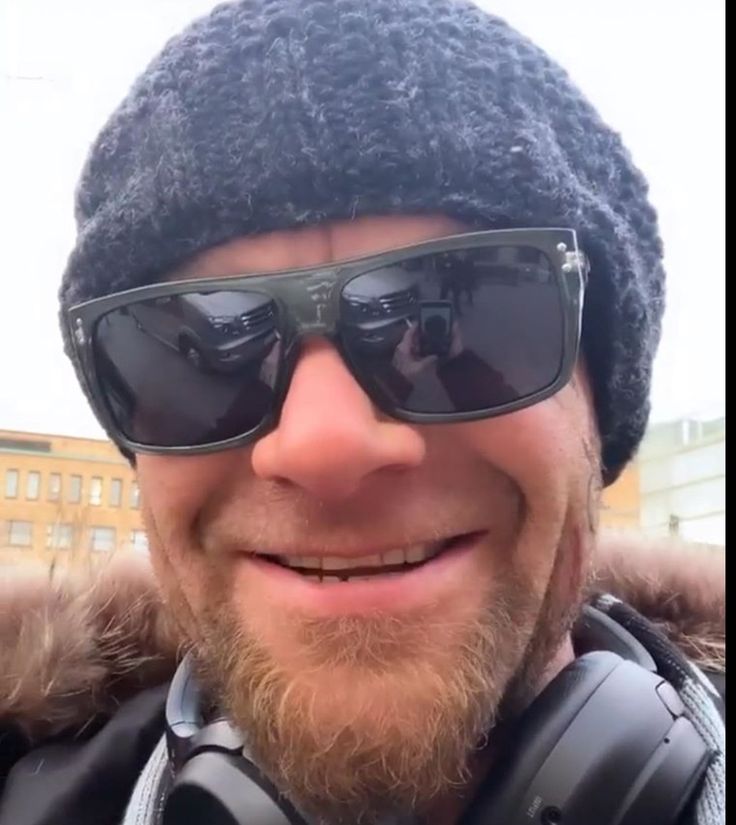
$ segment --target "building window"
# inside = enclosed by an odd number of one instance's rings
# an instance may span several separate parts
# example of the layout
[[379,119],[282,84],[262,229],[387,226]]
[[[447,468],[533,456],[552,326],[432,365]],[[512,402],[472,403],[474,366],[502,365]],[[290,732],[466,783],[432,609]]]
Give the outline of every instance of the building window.
[[92,477],[90,482],[89,503],[95,506],[100,506],[102,499],[102,477]]
[[116,548],[116,532],[115,528],[107,527],[92,527],[90,530],[90,549],[96,551],[113,552]]
[[19,481],[19,471],[15,469],[7,469],[5,477],[5,498],[12,499],[17,498]]
[[131,486],[130,497],[130,504],[131,508],[135,509],[139,509],[140,505],[140,493],[138,485],[136,482],[132,482]]
[[8,521],[8,543],[10,546],[27,547],[32,545],[32,523],[27,521]]
[[117,478],[113,478],[110,483],[109,496],[109,505],[112,507],[118,507],[121,505],[122,495],[122,480]]
[[58,473],[50,473],[48,481],[48,500],[53,502],[61,500],[61,475]]
[[141,530],[132,530],[130,536],[130,543],[131,549],[135,552],[146,554],[148,553],[148,540],[145,531]]
[[82,491],[82,477],[79,475],[70,475],[69,494],[68,502],[76,504],[81,502]]
[[26,484],[26,499],[29,500],[34,501],[38,500],[40,491],[40,473],[36,471],[30,471],[27,473]]
[[50,549],[67,549],[71,548],[73,539],[73,525],[68,523],[52,524],[47,526],[47,534],[46,547]]

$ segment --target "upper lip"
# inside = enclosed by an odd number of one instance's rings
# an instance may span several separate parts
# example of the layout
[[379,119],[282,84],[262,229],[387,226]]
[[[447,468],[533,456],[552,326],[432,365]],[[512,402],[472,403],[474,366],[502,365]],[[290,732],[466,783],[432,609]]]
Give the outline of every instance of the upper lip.
[[403,540],[395,543],[383,542],[346,549],[345,544],[332,548],[325,545],[316,546],[312,545],[285,546],[277,548],[257,547],[249,548],[248,554],[266,556],[295,556],[321,558],[329,557],[333,558],[352,559],[384,554],[397,550],[405,551],[415,547],[432,548],[460,538],[480,533],[482,530],[471,530],[454,533],[440,538],[424,539],[413,541]]

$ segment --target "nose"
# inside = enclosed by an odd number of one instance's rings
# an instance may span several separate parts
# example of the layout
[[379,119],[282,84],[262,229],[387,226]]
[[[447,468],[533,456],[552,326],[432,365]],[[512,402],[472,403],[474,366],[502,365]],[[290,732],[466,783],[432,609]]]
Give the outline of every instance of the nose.
[[409,469],[422,463],[426,450],[425,442],[415,426],[387,419],[380,415],[369,398],[351,374],[335,347],[325,339],[312,339],[305,343],[292,377],[277,427],[258,441],[251,453],[252,468],[258,477],[288,482],[321,499],[340,500],[353,495],[367,478],[386,470],[397,471]]

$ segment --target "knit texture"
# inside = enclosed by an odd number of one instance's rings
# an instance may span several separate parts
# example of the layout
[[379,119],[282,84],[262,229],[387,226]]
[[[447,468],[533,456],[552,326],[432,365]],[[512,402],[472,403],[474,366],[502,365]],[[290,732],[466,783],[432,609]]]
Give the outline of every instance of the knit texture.
[[364,215],[441,212],[480,228],[565,226],[575,229],[593,266],[584,310],[583,349],[592,385],[600,433],[605,482],[611,483],[635,451],[648,422],[651,367],[659,339],[664,301],[662,251],[655,212],[648,201],[647,184],[616,133],[607,127],[562,69],[541,50],[501,20],[462,0],[244,0],[220,6],[173,38],[139,78],[94,142],[79,183],[76,205],[78,235],[59,291],[62,310],[84,300],[156,281],[196,253],[238,236]]

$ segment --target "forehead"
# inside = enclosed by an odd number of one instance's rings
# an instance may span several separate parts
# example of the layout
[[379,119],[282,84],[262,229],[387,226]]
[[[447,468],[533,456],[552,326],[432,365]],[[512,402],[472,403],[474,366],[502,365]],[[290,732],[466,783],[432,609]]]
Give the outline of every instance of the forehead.
[[170,279],[214,277],[302,268],[377,253],[402,246],[467,231],[468,227],[459,221],[442,215],[420,216],[386,216],[362,217],[353,221],[332,222],[313,226],[276,231],[247,237],[238,238],[203,252],[172,273]]

